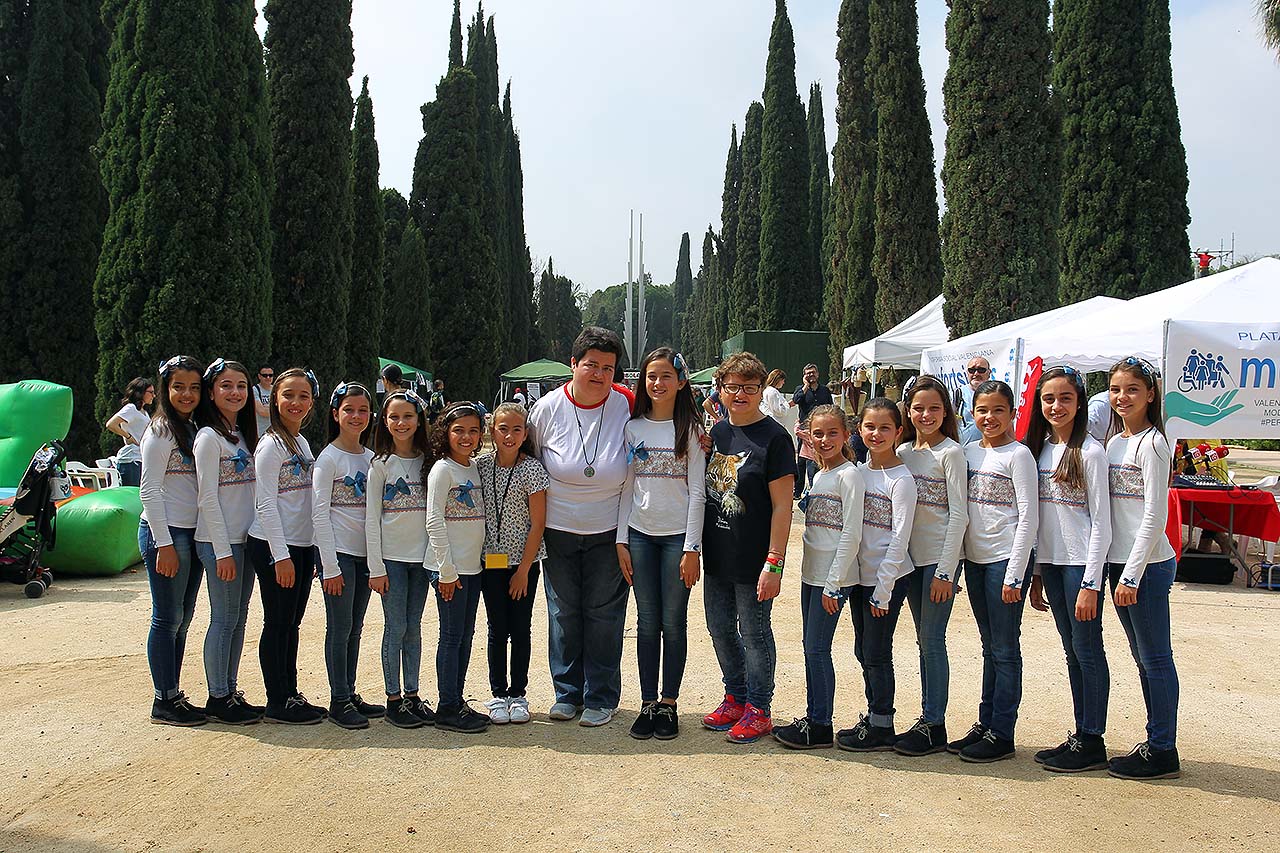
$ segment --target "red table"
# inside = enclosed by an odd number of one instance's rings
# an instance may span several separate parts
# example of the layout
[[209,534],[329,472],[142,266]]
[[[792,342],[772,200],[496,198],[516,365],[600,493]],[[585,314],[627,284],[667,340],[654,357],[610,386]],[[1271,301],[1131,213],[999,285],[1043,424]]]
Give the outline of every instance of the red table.
[[[1169,515],[1166,532],[1178,558],[1181,559],[1182,545],[1181,527],[1185,524],[1190,528],[1197,527],[1211,531],[1227,533],[1230,538],[1230,547],[1235,551],[1235,535],[1245,535],[1264,541],[1280,541],[1280,511],[1272,494],[1265,491],[1237,488],[1219,489],[1171,488],[1169,494]],[[1244,555],[1234,553],[1241,566],[1245,565]]]

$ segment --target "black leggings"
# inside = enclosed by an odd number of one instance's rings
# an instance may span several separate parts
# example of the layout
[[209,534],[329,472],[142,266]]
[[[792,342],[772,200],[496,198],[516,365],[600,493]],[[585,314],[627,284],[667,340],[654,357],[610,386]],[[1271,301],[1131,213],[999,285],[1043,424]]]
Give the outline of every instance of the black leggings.
[[259,656],[269,706],[282,706],[287,699],[298,694],[297,679],[297,660],[299,640],[299,628],[304,616],[308,597],[314,577],[315,548],[289,545],[288,550],[295,569],[294,585],[287,589],[278,585],[268,543],[249,536],[246,547],[246,558],[258,577],[264,616],[264,623],[259,646]]
[[[531,652],[531,620],[534,600],[538,586],[540,564],[535,562],[529,571],[526,596],[515,601],[509,595],[509,585],[516,569],[485,569],[480,577],[488,624],[488,655],[489,677],[492,694],[497,697],[523,697],[526,693]],[[509,686],[507,676],[507,651],[508,639],[511,647]]]

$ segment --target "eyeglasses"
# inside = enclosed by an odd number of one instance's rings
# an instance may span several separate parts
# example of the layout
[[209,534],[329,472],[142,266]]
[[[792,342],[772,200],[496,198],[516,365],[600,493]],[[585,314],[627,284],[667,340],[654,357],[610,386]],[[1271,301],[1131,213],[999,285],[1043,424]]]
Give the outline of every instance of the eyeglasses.
[[274,377],[274,373],[260,372],[258,377],[270,379]]
[[988,373],[990,369],[982,367],[968,367],[967,371],[969,375],[976,375]]
[[762,385],[758,383],[752,384],[746,384],[728,383],[721,386],[722,390],[730,394],[737,394],[740,392],[749,396],[757,394],[761,391]]

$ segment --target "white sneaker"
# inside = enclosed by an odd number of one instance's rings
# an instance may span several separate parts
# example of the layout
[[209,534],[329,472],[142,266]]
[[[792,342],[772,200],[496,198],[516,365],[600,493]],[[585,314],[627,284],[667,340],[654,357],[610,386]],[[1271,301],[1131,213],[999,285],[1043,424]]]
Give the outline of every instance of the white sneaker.
[[547,716],[552,720],[559,721],[566,721],[573,720],[582,707],[565,702],[556,702],[551,707]]
[[526,723],[531,720],[528,701],[525,696],[510,698],[508,704],[509,718],[511,723],[516,724]]
[[610,722],[614,715],[614,709],[601,709],[587,708],[583,712],[578,725],[589,727],[597,727],[602,726]]
[[508,699],[501,697],[493,697],[485,705],[490,721],[494,724],[501,725],[511,722],[511,718],[508,706]]

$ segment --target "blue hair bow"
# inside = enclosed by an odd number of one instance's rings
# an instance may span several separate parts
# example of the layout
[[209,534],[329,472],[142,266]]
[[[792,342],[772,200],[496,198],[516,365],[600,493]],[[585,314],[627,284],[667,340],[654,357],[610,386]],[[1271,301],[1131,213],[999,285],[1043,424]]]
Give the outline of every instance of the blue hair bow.
[[475,503],[471,493],[475,486],[469,479],[466,483],[457,485],[458,493],[456,499],[461,503],[470,508],[475,508]]
[[398,494],[409,495],[411,490],[402,476],[394,483],[387,483],[384,490],[384,502],[394,500]]
[[220,356],[212,362],[206,369],[202,377],[206,383],[210,383],[222,372],[226,369],[226,360]]
[[161,377],[165,377],[180,365],[183,361],[189,357],[180,355],[176,355],[159,365],[158,372]]
[[634,445],[628,445],[627,454],[627,464],[632,464],[636,458],[646,462],[649,458],[649,453],[643,440]]
[[676,371],[678,381],[686,381],[688,378],[687,362],[681,353],[676,353],[672,361],[673,366]]
[[346,476],[343,481],[345,485],[352,487],[356,497],[364,497],[366,492],[366,487],[367,479],[364,472],[359,471],[353,476]]
[[303,457],[299,454],[295,453],[287,460],[286,464],[292,468],[292,473],[296,476],[301,476],[305,471],[309,469],[311,462]]
[[313,398],[318,397],[320,388],[318,380],[314,372],[310,368],[304,369],[304,376],[309,382],[312,392]]
[[246,452],[244,448],[238,448],[232,458],[235,468],[236,473],[241,473],[248,467],[253,458]]

